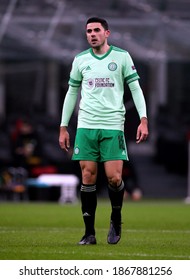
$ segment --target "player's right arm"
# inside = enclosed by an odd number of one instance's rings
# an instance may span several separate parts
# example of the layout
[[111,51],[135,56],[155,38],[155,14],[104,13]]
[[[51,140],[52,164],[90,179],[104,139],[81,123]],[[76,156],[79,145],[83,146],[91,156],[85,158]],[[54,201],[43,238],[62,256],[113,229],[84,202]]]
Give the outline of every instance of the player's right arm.
[[59,140],[59,144],[62,149],[66,151],[68,151],[70,147],[70,138],[69,134],[67,130],[67,127],[63,126],[61,126],[60,129]]
[[59,138],[59,142],[60,146],[63,150],[68,151],[68,150],[70,146],[70,138],[67,129],[70,119],[75,107],[77,99],[78,87],[69,86],[69,88],[66,94],[66,96],[63,105],[61,121],[60,128]]
[[70,73],[69,86],[63,105],[60,129],[59,141],[60,147],[66,151],[68,151],[68,150],[70,146],[70,138],[67,129],[70,119],[75,107],[77,100],[78,91],[81,85],[82,79],[81,71],[79,70],[77,58],[75,58],[72,64],[72,68]]

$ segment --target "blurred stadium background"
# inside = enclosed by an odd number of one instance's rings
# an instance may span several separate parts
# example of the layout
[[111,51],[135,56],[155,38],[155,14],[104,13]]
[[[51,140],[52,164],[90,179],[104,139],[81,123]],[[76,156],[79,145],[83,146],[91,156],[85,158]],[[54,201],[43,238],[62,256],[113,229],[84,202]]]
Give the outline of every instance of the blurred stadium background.
[[[70,158],[61,151],[58,144],[59,127],[63,100],[65,96],[71,64],[74,55],[88,47],[84,31],[85,22],[88,17],[96,15],[104,17],[108,20],[112,33],[110,43],[127,50],[131,53],[141,78],[140,82],[143,89],[148,108],[150,134],[148,142],[138,145],[134,143],[138,117],[129,93],[125,100],[127,111],[126,133],[130,156],[137,172],[139,183],[143,190],[144,197],[184,198],[187,194],[188,156],[188,137],[190,130],[190,0],[116,0],[90,1],[80,0],[0,0],[0,166],[1,172],[12,165],[13,161],[11,150],[11,136],[17,119],[27,116],[31,119],[40,136],[44,161],[47,166],[55,167],[58,173],[79,173],[78,169],[71,164]],[[77,112],[72,117],[70,128],[72,142],[75,134]]]

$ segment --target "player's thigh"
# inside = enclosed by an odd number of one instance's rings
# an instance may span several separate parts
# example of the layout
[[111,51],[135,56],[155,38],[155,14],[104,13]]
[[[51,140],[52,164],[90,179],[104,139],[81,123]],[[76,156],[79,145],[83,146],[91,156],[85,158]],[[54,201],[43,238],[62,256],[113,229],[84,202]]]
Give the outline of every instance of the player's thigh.
[[110,161],[104,162],[104,165],[105,173],[108,179],[109,180],[107,181],[112,180],[116,181],[121,182],[122,174],[123,164],[123,160],[112,160],[114,161]]

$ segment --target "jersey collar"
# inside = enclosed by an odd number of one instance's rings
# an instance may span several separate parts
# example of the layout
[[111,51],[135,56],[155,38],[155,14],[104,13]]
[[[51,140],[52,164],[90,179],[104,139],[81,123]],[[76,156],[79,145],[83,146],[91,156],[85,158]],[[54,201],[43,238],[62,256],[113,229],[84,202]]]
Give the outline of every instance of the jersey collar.
[[92,49],[93,48],[90,48],[90,52],[93,57],[99,60],[101,60],[108,56],[112,50],[113,48],[113,47],[111,44],[110,47],[108,51],[102,56],[99,56],[95,55]]

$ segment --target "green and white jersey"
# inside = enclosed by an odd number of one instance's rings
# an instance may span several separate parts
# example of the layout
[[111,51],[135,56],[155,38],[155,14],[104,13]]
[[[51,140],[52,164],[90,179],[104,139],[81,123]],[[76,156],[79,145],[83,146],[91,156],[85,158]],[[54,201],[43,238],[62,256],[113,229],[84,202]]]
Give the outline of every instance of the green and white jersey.
[[96,56],[93,52],[91,48],[77,55],[73,62],[69,81],[69,85],[75,87],[81,86],[81,98],[79,106],[78,123],[78,128],[109,129],[120,130],[124,130],[125,112],[125,107],[123,102],[124,86],[125,82],[129,83],[138,79],[139,77],[135,68],[131,57],[127,51],[111,45],[108,52],[102,56]]

